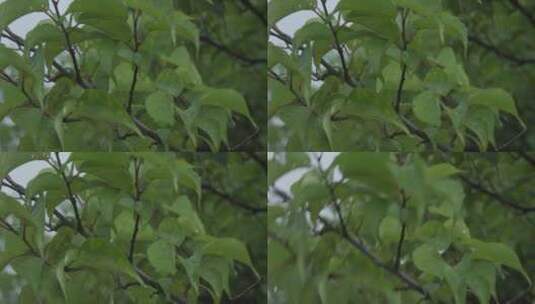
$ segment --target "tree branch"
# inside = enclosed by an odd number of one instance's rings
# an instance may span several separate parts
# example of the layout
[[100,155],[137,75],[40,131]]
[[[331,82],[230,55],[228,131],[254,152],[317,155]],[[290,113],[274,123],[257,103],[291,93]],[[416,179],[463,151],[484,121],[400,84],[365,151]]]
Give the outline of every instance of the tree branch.
[[401,70],[401,74],[399,84],[397,90],[395,105],[395,109],[396,113],[400,113],[400,109],[402,98],[403,88],[406,76],[407,69],[407,65],[403,57],[407,49],[407,44],[408,46],[406,35],[406,22],[409,14],[409,10],[403,10],[401,16],[401,41],[402,43],[400,56]]
[[19,237],[20,237],[25,244],[33,255],[40,257],[39,253],[35,250],[31,244],[27,239],[25,235],[24,228],[23,229],[23,233],[21,233],[14,228],[11,224],[4,220],[5,219],[0,218],[0,226]]
[[[396,256],[394,265],[394,269],[398,272],[401,263],[402,249],[403,244],[405,237],[406,229],[406,225],[407,227],[405,220],[402,220],[402,226],[399,241],[397,247]],[[401,210],[403,211],[406,207],[406,205],[408,200],[406,196],[405,197],[405,193],[402,189],[401,193],[402,199]]]
[[535,64],[535,59],[528,59],[520,58],[515,55],[508,53],[489,43],[484,41],[478,37],[474,35],[469,35],[469,41],[470,41],[491,52],[501,58],[509,61],[513,63],[518,66],[528,64]]
[[517,154],[532,166],[535,166],[535,158],[533,157],[528,153],[524,151],[518,151]]
[[138,119],[136,117],[132,117],[132,119],[134,123],[139,129],[143,135],[150,137],[157,145],[163,145],[163,141],[160,137],[157,132],[153,130],[144,124]]
[[268,169],[268,167],[267,162],[265,158],[263,158],[256,153],[258,152],[249,151],[245,151],[246,155],[247,155],[261,166],[266,173]]
[[[13,32],[8,28],[7,27],[4,31],[9,34],[7,35],[3,35],[2,33],[2,37],[4,37],[8,39],[14,43],[20,48],[26,47],[25,46],[25,44],[24,39]],[[53,60],[52,64],[54,68],[58,70],[60,74],[54,77],[58,78],[64,75],[75,79],[76,81],[76,76],[73,77],[70,72],[59,63],[55,60]],[[35,51],[34,47],[29,49],[30,53]]]
[[63,23],[61,14],[60,14],[58,6],[59,0],[53,0],[52,2],[56,15],[58,19],[56,22],[57,25],[60,26],[61,30],[63,33],[67,47],[67,50],[72,60],[75,71],[76,80],[78,84],[82,87],[87,89],[89,87],[84,81],[81,75],[80,68],[76,56],[76,54],[69,35],[68,32]]
[[73,193],[72,188],[70,182],[65,174],[62,162],[61,161],[59,154],[59,152],[54,152],[55,157],[58,167],[56,168],[54,167],[57,173],[60,174],[63,180],[65,185],[68,192],[69,200],[73,208],[77,224],[77,229],[83,236],[87,236],[87,234],[83,227],[76,200],[75,196]]
[[243,62],[249,65],[264,64],[268,63],[266,59],[264,59],[250,58],[242,54],[230,49],[230,48],[222,44],[215,41],[209,37],[205,35],[200,36],[200,41],[209,45],[215,48],[233,58]]
[[[134,255],[135,245],[136,240],[139,228],[140,220],[140,214],[134,210],[135,214],[135,221],[133,229],[132,237],[131,237],[129,249],[128,258],[131,264],[134,264],[133,255]],[[140,179],[139,181],[140,175],[141,161],[138,159],[134,159],[134,192],[135,190],[134,198],[134,202],[138,202],[141,196]]]
[[350,86],[355,87],[355,84],[353,80],[350,75],[347,63],[346,62],[343,49],[338,38],[338,36],[337,32],[332,23],[330,19],[330,16],[326,5],[326,1],[321,1],[322,6],[324,11],[327,24],[333,36],[334,40],[334,45],[337,51],[341,61],[344,77],[345,80]]
[[241,3],[256,16],[258,17],[258,19],[262,21],[263,25],[267,26],[267,19],[262,12],[255,7],[249,0],[241,0]]
[[253,213],[254,214],[259,213],[263,213],[267,212],[267,207],[259,207],[251,206],[239,200],[234,197],[215,188],[209,184],[207,183],[203,183],[202,186],[203,189],[223,199],[230,204],[238,207]]
[[425,297],[423,298],[430,298],[429,293],[415,280],[407,274],[391,267],[382,261],[379,257],[372,253],[370,249],[358,238],[349,234],[345,235],[341,234],[339,230],[333,228],[331,224],[323,217],[319,216],[319,218],[325,226],[326,232],[332,232],[336,234],[346,241],[364,255],[369,258],[372,263],[378,267],[381,268],[395,276],[407,285],[409,289],[411,289],[419,293]]
[[[134,96],[135,88],[137,83],[139,70],[139,66],[134,62],[133,77],[131,84],[127,105],[127,113],[130,114],[132,113],[132,105]],[[134,44],[133,49],[134,53],[137,53],[140,45],[140,43],[138,39],[138,30],[140,14],[135,11],[134,10],[133,17],[133,38]]]
[[[24,187],[14,181],[10,176],[6,176],[4,179],[9,182],[8,183],[2,182],[1,185],[9,188],[16,192],[20,196],[26,198],[26,191]],[[56,209],[54,207],[53,212],[53,214],[60,220],[60,224],[68,226],[72,228],[76,229],[68,219],[61,213]],[[32,200],[35,198],[28,198]]]
[[[271,35],[279,39],[285,43],[289,46],[293,46],[293,39],[288,35],[281,30],[276,26],[273,26],[271,32],[270,30],[270,35]],[[346,82],[346,80],[344,76],[340,73],[324,59],[322,57],[320,61],[320,62],[322,66],[324,66],[327,71],[326,75],[334,75],[340,78]],[[322,78],[323,75],[318,75],[319,77],[317,78]],[[350,84],[348,83],[348,85],[352,85]]]
[[[158,294],[160,294],[166,297],[168,296],[165,291],[159,283],[141,270],[136,268],[136,272],[145,284],[150,286],[156,290]],[[168,295],[170,299],[166,299],[172,303],[181,304],[187,304],[186,300],[183,299],[179,297],[171,295]]]
[[533,26],[535,26],[535,15],[531,14],[527,8],[526,9],[523,5],[522,6],[518,0],[509,0],[510,3],[526,17]]
[[[324,171],[322,170],[318,159],[318,167],[323,177],[330,192],[330,197],[334,204],[335,208],[340,224],[340,229],[336,229],[324,218],[320,214],[318,217],[320,221],[324,224],[327,230],[335,233],[341,237],[366,256],[377,266],[396,276],[402,281],[411,289],[416,291],[421,294],[426,298],[430,298],[428,292],[416,281],[408,275],[401,271],[396,267],[390,267],[377,256],[373,254],[365,244],[365,243],[355,236],[348,230],[341,213],[340,207],[338,203],[338,198],[335,192],[332,184],[330,184]],[[406,200],[404,197],[403,201],[406,205]]]
[[498,202],[504,206],[512,208],[522,213],[522,214],[526,214],[531,212],[535,212],[535,207],[529,207],[523,206],[511,200],[504,197],[500,194],[492,191],[486,188],[482,185],[471,180],[468,177],[460,175],[461,180],[467,185],[473,189],[479,192],[484,194],[489,197]]

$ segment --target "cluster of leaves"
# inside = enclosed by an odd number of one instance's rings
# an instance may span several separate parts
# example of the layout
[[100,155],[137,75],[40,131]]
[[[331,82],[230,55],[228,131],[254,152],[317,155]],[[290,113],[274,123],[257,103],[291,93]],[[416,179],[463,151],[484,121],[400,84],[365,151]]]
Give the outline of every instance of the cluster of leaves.
[[[355,152],[339,153],[329,165],[321,158],[325,156],[293,152],[276,154],[269,161],[270,200],[268,210],[268,270],[270,303],[519,303],[532,303],[535,298],[535,290],[532,283],[535,278],[535,252],[533,247],[535,218],[533,195],[535,158],[533,154],[515,153],[494,153],[408,154]],[[287,191],[278,180],[288,181],[288,175],[295,181]]]
[[[0,158],[0,177],[2,181],[0,196],[0,302],[5,303],[223,303],[238,301],[265,303],[266,287],[263,281],[266,269],[265,229],[256,229],[266,224],[265,186],[265,160],[254,154],[225,153],[208,155],[152,153],[75,153],[67,154],[51,153],[1,153]],[[15,180],[13,170],[38,160],[47,166],[25,185]]]
[[[535,31],[535,7],[527,1],[385,0],[340,0],[334,9],[329,10],[327,0],[272,0],[268,6],[270,42],[268,46],[269,104],[268,109],[270,133],[269,144],[276,151],[352,151],[361,150],[414,151],[433,149],[445,151],[471,151],[504,150],[533,147],[533,134],[527,131],[525,122],[533,117],[530,97],[535,76],[535,56],[532,51]],[[309,20],[292,37],[278,27],[278,21],[298,11],[312,12],[317,16]]]
[[[55,150],[78,151],[148,151],[238,150],[244,147],[261,149],[264,136],[257,126],[265,119],[265,84],[262,78],[266,63],[266,37],[257,33],[264,32],[265,26],[261,19],[262,1],[160,0],[73,0],[64,13],[59,7],[60,0],[7,0],[0,3],[0,27],[2,42],[0,46],[0,148],[23,151],[46,151]],[[22,38],[8,28],[12,22],[31,13],[39,13],[47,17]]]

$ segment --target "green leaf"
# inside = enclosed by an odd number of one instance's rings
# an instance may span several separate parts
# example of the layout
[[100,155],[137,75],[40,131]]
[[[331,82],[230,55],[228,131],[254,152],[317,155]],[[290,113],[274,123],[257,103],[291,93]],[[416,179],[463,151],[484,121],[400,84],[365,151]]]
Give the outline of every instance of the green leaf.
[[176,273],[175,258],[175,247],[164,240],[157,240],[148,247],[147,252],[147,256],[149,261],[156,271],[163,275],[168,275]]
[[505,244],[501,243],[490,242],[486,242],[475,239],[471,239],[468,243],[473,249],[473,259],[486,260],[498,264],[507,266],[516,270],[523,274],[528,282],[531,284],[531,281],[528,274],[524,269],[516,253],[509,247]]
[[158,91],[148,96],[145,102],[145,104],[148,114],[161,126],[173,126],[175,122],[175,107],[173,101],[173,97],[166,93]]
[[278,110],[287,105],[293,102],[296,98],[290,90],[289,88],[277,81],[269,79],[268,81],[270,93],[270,98],[268,104],[268,111],[270,116],[275,115]]
[[114,39],[128,41],[131,34],[131,30],[126,22],[128,15],[127,7],[119,0],[96,0],[92,1],[78,0],[74,0],[70,5],[67,11],[69,13],[75,14],[76,18],[79,23],[88,25],[108,35]]
[[183,232],[180,228],[180,226],[178,222],[175,218],[171,218],[167,217],[162,220],[158,228],[158,235],[164,240],[165,240],[171,244],[176,246],[180,246],[185,239],[185,236]]
[[170,206],[165,206],[166,209],[180,216],[178,222],[184,232],[188,235],[206,234],[206,232],[203,224],[197,213],[193,208],[191,203],[186,196],[181,196]]
[[477,105],[482,105],[490,108],[497,111],[503,111],[513,115],[521,121],[521,119],[516,108],[515,103],[513,97],[509,93],[502,89],[498,88],[491,88],[489,89],[474,89],[469,96],[468,101],[470,104]]
[[300,47],[301,45],[310,41],[323,40],[329,41],[334,38],[332,38],[332,34],[328,27],[325,23],[314,20],[310,22],[307,22],[304,26],[297,30],[295,34],[293,39],[295,47]]
[[176,11],[174,17],[170,21],[173,32],[176,32],[178,36],[190,41],[195,45],[197,49],[199,48],[200,38],[200,33],[198,29],[194,23],[190,21],[190,17],[179,11]]
[[106,240],[92,238],[86,240],[79,249],[75,258],[74,264],[91,268],[106,272],[112,271],[124,273],[144,285],[141,279],[137,274],[132,266],[127,259],[125,254],[114,244]]
[[414,250],[412,255],[415,266],[420,270],[425,273],[433,275],[439,278],[443,278],[444,268],[444,262],[438,253],[438,252],[432,245],[425,244],[418,247]]
[[402,130],[409,135],[409,132],[395,111],[391,104],[391,100],[388,95],[380,95],[369,89],[364,89],[360,88],[352,91],[348,98],[347,103],[341,108],[340,112],[350,116],[360,117],[364,119],[390,123]]
[[128,192],[132,191],[132,187],[133,183],[132,178],[128,171],[129,163],[129,154],[113,153],[97,153],[75,152],[70,155],[70,160],[76,163],[78,171],[89,175],[94,179],[101,181],[108,187],[122,190]]
[[465,87],[469,87],[469,80],[464,69],[463,65],[457,62],[455,54],[452,48],[448,47],[443,48],[436,59],[437,63],[443,68],[448,77],[449,81],[453,84]]
[[0,83],[0,95],[1,99],[0,106],[0,121],[2,120],[18,107],[24,104],[27,99],[25,95],[21,91],[20,89],[14,86],[3,83]]
[[393,0],[393,3],[399,6],[407,8],[419,14],[426,15],[431,15],[439,13],[442,9],[442,5],[441,0]]
[[32,69],[29,63],[21,56],[15,51],[6,47],[2,44],[0,44],[0,69],[4,69],[9,66],[11,66],[20,71],[28,74],[31,76],[33,73]]
[[25,224],[35,225],[35,222],[30,210],[23,206],[20,202],[13,198],[7,195],[0,191],[0,218],[4,218],[10,215],[12,215],[16,217],[20,220]]
[[457,270],[446,264],[444,266],[444,275],[445,279],[449,286],[454,296],[455,304],[466,304],[466,288],[463,279],[459,274]]
[[441,110],[439,97],[430,91],[426,91],[421,93],[414,98],[412,105],[413,112],[418,119],[424,122],[436,127],[440,127],[441,123]]
[[240,241],[240,240],[232,238],[222,238],[206,237],[206,243],[203,247],[202,252],[206,255],[210,255],[221,256],[231,260],[234,260],[242,263],[250,267],[254,271],[257,276],[259,276],[254,267],[245,244]]
[[389,154],[384,153],[360,152],[358,153],[342,153],[336,158],[335,162],[339,167],[344,177],[356,179],[360,181],[374,189],[384,191],[389,193],[397,188],[397,183],[389,167],[390,158]]
[[466,53],[468,46],[468,32],[466,26],[461,22],[459,18],[447,12],[441,12],[439,18],[438,22],[444,25],[445,31],[451,35],[457,38],[462,42]]
[[45,11],[48,9],[48,0],[4,0],[0,5],[0,31],[2,31],[11,23],[17,19],[32,12]]
[[249,112],[248,108],[247,103],[241,94],[234,90],[230,89],[217,89],[209,88],[204,90],[202,95],[200,98],[200,103],[204,105],[210,105],[224,108],[235,112],[243,115],[246,117],[254,124],[254,122]]
[[329,146],[332,152],[336,149],[334,147],[333,136],[332,119],[332,115],[331,113],[327,113],[323,115],[322,122],[322,126],[326,136],[329,143]]
[[64,38],[62,33],[57,26],[50,21],[46,21],[39,24],[31,30],[31,31],[27,33],[26,38],[25,44],[26,48],[32,48],[37,45],[39,45],[43,43],[47,43],[62,42]]
[[425,175],[428,180],[429,183],[431,184],[438,179],[440,179],[445,178],[458,173],[462,171],[458,169],[452,165],[448,163],[441,163],[434,165],[430,166],[425,169]]
[[210,292],[213,298],[216,303],[220,300],[223,290],[230,294],[229,280],[230,273],[230,269],[229,264],[225,259],[220,258],[204,257],[199,272],[200,276],[210,284],[211,288]]
[[44,171],[38,175],[33,179],[29,182],[26,191],[27,197],[33,197],[37,194],[44,192],[58,191],[62,191],[66,188],[63,179],[57,174],[53,172],[48,171]]
[[114,123],[122,125],[132,130],[141,135],[140,131],[133,122],[121,103],[118,101],[111,95],[99,90],[86,90],[80,100],[75,112],[79,116],[98,121],[103,121],[109,123]]
[[13,153],[5,152],[0,154],[0,179],[4,179],[12,170],[21,165],[29,161],[41,159],[43,155],[38,153]]
[[313,10],[316,6],[316,0],[273,0],[268,3],[268,26],[270,27],[272,26],[281,19],[295,12],[303,10]]
[[494,134],[495,132],[495,115],[491,109],[479,106],[477,107],[472,107],[467,114],[464,121],[464,125],[476,134],[478,139],[478,144],[481,151],[486,151],[489,142],[496,147]]
[[196,86],[202,84],[202,79],[195,65],[192,60],[186,47],[183,46],[176,48],[170,56],[163,56],[163,59],[177,66],[176,71],[184,84]]
[[304,175],[299,181],[292,185],[291,190],[294,197],[293,201],[297,207],[298,206],[308,207],[312,222],[316,222],[319,212],[324,208],[325,208],[330,199],[330,190],[325,184],[323,179],[317,171],[310,171]]
[[192,190],[197,194],[198,200],[200,200],[202,195],[201,188],[201,181],[199,175],[195,172],[193,168],[189,163],[181,159],[176,161],[171,169],[174,176],[175,187],[176,187],[178,191],[178,185],[182,185]]
[[358,1],[352,0],[341,0],[338,5],[338,9],[345,11],[349,11],[352,16],[357,17],[370,17],[368,16],[387,18],[391,18],[395,17],[396,13],[396,9],[391,0],[362,0]]
[[[29,253],[29,249],[22,239],[15,234],[2,231],[2,234],[0,234],[4,243],[2,252],[0,250],[0,270],[2,270],[15,259]],[[1,203],[1,196],[0,198],[0,205]]]
[[399,218],[391,216],[386,216],[381,222],[379,226],[379,235],[381,240],[386,243],[390,243],[397,242],[399,239],[401,234],[402,226]]
[[477,297],[481,303],[490,303],[491,294],[495,296],[496,270],[494,265],[490,263],[486,262],[478,261],[473,261],[469,270],[470,271],[466,271],[465,276],[466,283],[471,290]]

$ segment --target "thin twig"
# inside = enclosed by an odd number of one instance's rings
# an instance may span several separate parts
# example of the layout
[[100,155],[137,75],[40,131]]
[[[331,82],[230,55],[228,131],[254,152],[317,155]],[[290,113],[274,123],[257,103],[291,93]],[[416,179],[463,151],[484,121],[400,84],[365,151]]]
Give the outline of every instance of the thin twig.
[[500,194],[492,191],[488,189],[482,185],[471,180],[467,176],[460,175],[461,180],[467,185],[473,189],[477,191],[486,195],[494,200],[507,207],[509,207],[521,212],[521,213],[526,214],[531,212],[535,212],[535,207],[531,207],[523,206],[511,200],[504,197]]
[[[141,161],[138,159],[134,159],[134,192],[135,190],[134,198],[134,202],[138,203],[142,193],[140,185],[140,177]],[[133,229],[132,237],[131,237],[129,249],[128,258],[131,264],[134,264],[133,255],[134,257],[135,245],[137,236],[139,228],[140,220],[140,215],[137,211],[133,211],[135,212],[135,221]]]
[[58,168],[54,167],[57,173],[61,175],[67,190],[70,202],[73,208],[75,216],[77,223],[77,230],[84,236],[88,236],[84,229],[79,212],[75,195],[74,194],[69,180],[64,171],[63,165],[59,156],[59,152],[54,152]]
[[334,40],[334,45],[338,54],[340,58],[345,79],[348,84],[354,88],[355,84],[349,73],[348,65],[347,65],[343,49],[341,44],[338,38],[337,30],[334,27],[330,19],[330,16],[326,5],[326,1],[321,1],[322,5],[324,11],[327,24],[333,36]]
[[207,183],[203,183],[202,186],[203,189],[223,199],[227,202],[234,206],[236,206],[252,213],[263,213],[267,212],[267,207],[255,207],[243,202],[236,198],[231,195],[221,191],[215,188],[211,185]]
[[[132,107],[134,96],[135,88],[137,83],[139,70],[139,67],[134,61],[133,66],[134,66],[133,71],[133,78],[131,83],[127,105],[127,113],[130,114],[132,113]],[[140,14],[134,11],[133,16],[133,40],[134,44],[133,49],[134,54],[138,52],[140,44],[138,36],[138,30]]]
[[224,45],[214,40],[205,34],[200,37],[200,41],[209,45],[215,48],[233,58],[245,63],[249,65],[266,64],[268,60],[261,58],[250,58],[240,53],[235,51]]
[[67,50],[72,60],[75,71],[76,80],[79,85],[84,88],[88,88],[88,85],[84,81],[82,77],[79,65],[76,57],[76,53],[70,39],[68,32],[63,23],[61,14],[60,14],[58,6],[59,1],[53,0],[52,2],[56,15],[58,19],[56,23],[61,29],[64,36],[67,47]]
[[409,10],[404,10],[401,14],[401,41],[402,45],[401,46],[400,58],[401,68],[401,74],[399,84],[397,89],[395,105],[395,109],[396,113],[400,113],[400,108],[402,100],[403,89],[406,77],[407,65],[405,61],[404,56],[407,50],[408,42],[407,44],[406,29],[406,23],[409,14]]
[[370,259],[371,262],[378,267],[381,268],[395,276],[407,285],[407,287],[419,293],[425,297],[425,298],[429,298],[430,296],[426,289],[422,286],[415,280],[407,274],[393,268],[387,264],[382,261],[379,257],[372,253],[370,249],[361,240],[356,237],[349,234],[347,235],[340,234],[340,230],[334,229],[330,223],[324,218],[320,216],[320,220],[322,221],[326,228],[326,232],[332,232],[340,236],[360,252]]
[[532,58],[527,59],[518,57],[505,51],[501,49],[496,46],[484,41],[480,38],[474,35],[469,35],[469,40],[474,43],[487,50],[493,53],[497,56],[501,58],[509,61],[519,66],[529,64],[535,64],[535,59],[530,59]]
[[[405,237],[406,230],[407,224],[404,219],[403,221],[402,219],[402,224],[399,241],[397,247],[396,256],[394,265],[394,269],[398,272],[401,263],[402,249],[403,244]],[[408,200],[406,196],[404,191],[402,189],[401,194],[402,202],[401,207],[402,212],[406,207],[407,202]]]
[[526,8],[523,5],[522,6],[518,0],[509,0],[510,3],[526,17],[534,27],[535,25],[535,15],[534,15]]
[[267,26],[268,21],[267,20],[266,16],[257,8],[248,0],[241,0],[241,3],[256,16],[257,16],[260,21],[262,21],[263,25]]

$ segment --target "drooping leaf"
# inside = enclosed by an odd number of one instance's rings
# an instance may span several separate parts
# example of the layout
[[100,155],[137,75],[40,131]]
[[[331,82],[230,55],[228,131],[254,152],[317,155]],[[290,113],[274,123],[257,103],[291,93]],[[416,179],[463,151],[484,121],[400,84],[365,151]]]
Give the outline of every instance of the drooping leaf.
[[88,267],[107,272],[111,270],[116,272],[123,273],[127,275],[141,283],[142,282],[140,278],[126,258],[123,252],[115,245],[106,240],[93,238],[85,241],[80,248],[75,257],[75,263],[82,266]]
[[481,241],[476,239],[471,239],[468,243],[473,249],[473,258],[483,260],[489,261],[500,265],[504,265],[514,269],[518,271],[524,275],[527,281],[531,283],[531,281],[527,273],[522,266],[518,257],[516,253],[508,246],[502,243],[488,242]]
[[440,101],[438,97],[432,92],[427,91],[422,93],[415,97],[412,104],[413,108],[413,112],[418,119],[429,124],[433,126],[439,127],[441,124],[441,112]]
[[221,256],[233,260],[240,262],[248,266],[258,275],[253,265],[247,249],[245,245],[240,241],[236,239],[230,238],[207,238],[204,246],[202,250],[204,254],[208,255],[212,255]]
[[433,275],[437,277],[442,278],[444,273],[444,262],[441,258],[436,249],[429,245],[424,244],[414,250],[412,255],[414,263],[418,269],[426,273]]
[[175,107],[173,101],[173,97],[165,93],[161,92],[156,92],[147,97],[145,103],[148,114],[158,123],[162,126],[170,126],[174,125],[175,121]]
[[112,96],[100,90],[87,90],[82,97],[75,111],[76,114],[82,117],[98,121],[102,121],[110,123],[114,123],[122,125],[140,134],[140,132],[119,101]]
[[210,105],[224,108],[243,115],[249,119],[253,124],[254,122],[249,112],[247,103],[241,94],[233,90],[229,89],[205,89],[200,99],[201,104],[206,105]]
[[175,261],[175,248],[165,240],[158,240],[150,245],[147,250],[147,256],[150,263],[155,267],[156,271],[164,275],[174,274],[176,272]]

